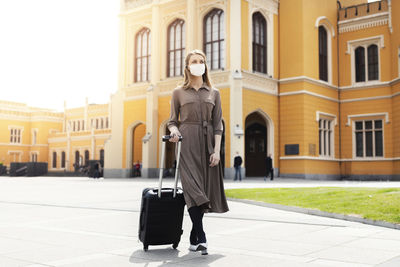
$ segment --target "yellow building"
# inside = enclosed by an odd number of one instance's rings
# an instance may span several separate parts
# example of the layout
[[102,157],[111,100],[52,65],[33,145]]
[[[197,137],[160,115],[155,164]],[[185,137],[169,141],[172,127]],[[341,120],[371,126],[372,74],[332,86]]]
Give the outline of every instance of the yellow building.
[[[121,0],[119,64],[119,87],[111,101],[112,136],[105,146],[105,177],[127,177],[131,175],[133,162],[142,161],[144,176],[156,176],[160,157],[161,136],[167,132],[165,125],[169,116],[171,92],[182,79],[183,60],[187,52],[193,49],[202,49],[207,53],[213,83],[221,92],[225,128],[222,153],[226,176],[231,178],[233,171],[233,159],[237,151],[244,157],[246,176],[263,176],[265,172],[264,161],[266,154],[272,155],[276,172],[283,176],[317,179],[361,178],[400,179],[400,62],[400,1],[384,0],[368,4],[366,0],[129,0]],[[173,160],[173,149],[169,146],[169,166]]]
[[111,131],[110,128],[111,124],[109,116],[110,112],[110,106],[106,104],[99,105],[86,103],[85,107],[69,109],[64,108],[64,112],[56,112],[48,109],[28,107],[26,104],[4,101],[0,101],[0,162],[9,167],[11,162],[48,162],[48,171],[55,172],[74,171],[76,165],[85,166],[87,161],[94,159],[100,160],[104,159],[104,143],[110,136]]

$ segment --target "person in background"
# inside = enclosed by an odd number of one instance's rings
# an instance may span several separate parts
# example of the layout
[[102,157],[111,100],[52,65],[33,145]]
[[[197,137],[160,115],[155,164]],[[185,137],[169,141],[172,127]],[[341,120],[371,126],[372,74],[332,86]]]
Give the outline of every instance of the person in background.
[[269,155],[266,158],[266,175],[264,179],[265,182],[266,180],[267,179],[270,174],[271,176],[270,180],[271,180],[272,182],[274,174],[273,173],[273,163],[272,159],[271,154],[267,154]]
[[235,182],[238,178],[239,175],[239,181],[243,180],[242,179],[241,174],[241,165],[243,161],[242,160],[241,155],[240,157],[238,150],[234,159],[235,176],[234,180]]

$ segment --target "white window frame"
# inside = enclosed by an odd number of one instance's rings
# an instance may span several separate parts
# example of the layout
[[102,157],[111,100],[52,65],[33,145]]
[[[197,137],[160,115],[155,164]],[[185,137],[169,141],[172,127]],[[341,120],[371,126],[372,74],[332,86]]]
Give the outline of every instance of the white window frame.
[[267,40],[266,45],[267,60],[266,63],[267,73],[263,73],[257,72],[257,74],[267,76],[271,78],[274,76],[274,23],[273,13],[260,8],[256,8],[249,10],[248,25],[250,25],[249,30],[248,36],[249,44],[248,43],[249,51],[249,69],[253,72],[253,43],[252,45],[253,39],[253,22],[252,18],[254,13],[259,12],[263,15],[266,21],[266,36]]
[[[384,38],[383,34],[378,36],[348,41],[347,44],[347,49],[346,54],[350,54],[351,60],[351,75],[352,85],[363,86],[369,85],[376,84],[381,82],[381,61],[380,50],[385,47],[384,44]],[[378,80],[368,81],[368,47],[373,44],[377,45],[378,49]],[[356,82],[355,55],[355,49],[361,46],[364,47],[365,51],[364,55],[365,57],[365,81],[361,82]]]
[[[327,33],[327,43],[328,63],[327,61],[328,67],[328,79],[327,83],[331,85],[332,85],[332,40],[335,36],[335,30],[332,24],[325,16],[320,16],[322,17],[318,17],[315,23],[315,27],[317,31],[317,40],[319,43],[319,34],[318,36],[319,31],[318,30],[319,26],[323,26],[325,29]],[[326,82],[327,81],[320,80],[319,77],[319,73],[318,75],[318,81],[322,82]]]
[[331,154],[329,155],[324,155],[325,150],[321,148],[322,154],[319,154],[320,147],[319,133],[318,136],[318,157],[323,158],[334,158],[335,156],[335,128],[337,125],[337,119],[336,115],[319,111],[317,111],[316,114],[316,120],[318,127],[318,134],[320,129],[319,125],[319,121],[321,120],[330,121],[331,123],[331,140],[330,144],[328,144],[330,147]]
[[[353,120],[352,123],[352,130],[353,152],[353,159],[380,159],[385,158],[385,138],[384,129],[385,119],[380,117],[376,117],[378,118],[368,118]],[[375,142],[375,120],[381,120],[382,122],[382,156],[375,156],[376,145]],[[356,122],[363,122],[363,156],[361,157],[356,155],[356,126],[355,128]],[[372,139],[372,152],[373,156],[366,156],[366,149],[365,126],[365,121],[372,121],[372,134],[373,132]]]
[[30,158],[31,162],[37,162],[38,160],[39,151],[33,151],[31,152],[30,153]]
[[36,145],[37,143],[37,139],[38,129],[35,128],[31,130],[32,134],[32,145]]
[[[22,138],[23,136],[24,127],[18,126],[8,126],[8,128],[10,135],[10,140],[9,138],[10,144],[22,144],[23,142]],[[19,132],[16,134],[13,132],[17,130]],[[19,141],[18,139],[19,136]]]
[[398,47],[398,76],[400,79],[400,47]]

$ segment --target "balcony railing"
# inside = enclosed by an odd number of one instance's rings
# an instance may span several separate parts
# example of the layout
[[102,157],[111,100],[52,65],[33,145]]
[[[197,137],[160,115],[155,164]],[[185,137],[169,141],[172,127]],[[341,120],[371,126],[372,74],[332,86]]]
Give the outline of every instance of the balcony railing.
[[388,4],[387,0],[382,0],[380,1],[362,4],[359,5],[346,7],[339,9],[339,21],[357,18],[369,15],[381,13],[389,11],[388,10]]

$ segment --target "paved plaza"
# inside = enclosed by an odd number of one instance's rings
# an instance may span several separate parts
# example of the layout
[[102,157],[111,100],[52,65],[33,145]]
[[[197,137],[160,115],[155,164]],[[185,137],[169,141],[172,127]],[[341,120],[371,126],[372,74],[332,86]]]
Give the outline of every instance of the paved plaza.
[[[141,192],[143,188],[157,186],[157,179],[93,179],[80,177],[68,178],[45,177],[21,178],[0,177],[0,267],[27,266],[112,266],[230,266],[394,266],[400,266],[400,231],[387,228],[286,211],[242,203],[229,201],[230,212],[223,214],[206,214],[204,221],[209,247],[209,255],[205,256],[188,251],[188,236],[191,226],[190,219],[186,211],[184,218],[184,234],[177,250],[169,246],[150,246],[148,252],[144,252],[138,238],[138,227]],[[226,181],[226,188],[324,186],[343,186],[400,187],[400,182],[369,182],[311,181],[279,178],[273,181],[249,180],[238,182]],[[172,180],[166,180],[164,186],[172,186]]]

